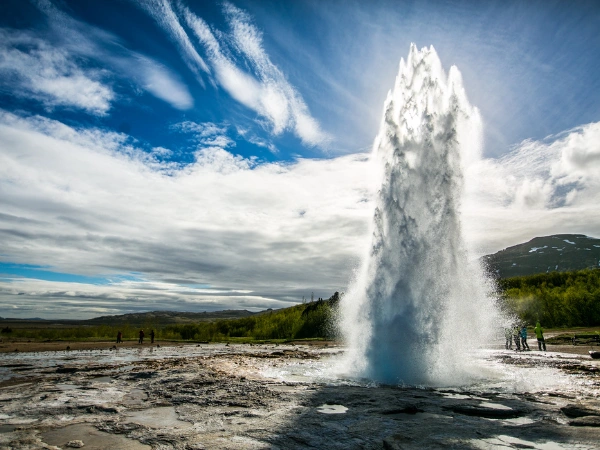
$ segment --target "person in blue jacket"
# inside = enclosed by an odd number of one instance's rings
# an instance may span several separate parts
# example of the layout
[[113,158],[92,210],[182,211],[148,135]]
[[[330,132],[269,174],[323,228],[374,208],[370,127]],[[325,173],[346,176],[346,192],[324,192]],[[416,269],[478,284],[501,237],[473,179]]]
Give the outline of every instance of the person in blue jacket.
[[527,329],[526,325],[523,325],[520,331],[521,343],[523,351],[527,351],[526,350],[530,351],[530,349],[527,342]]

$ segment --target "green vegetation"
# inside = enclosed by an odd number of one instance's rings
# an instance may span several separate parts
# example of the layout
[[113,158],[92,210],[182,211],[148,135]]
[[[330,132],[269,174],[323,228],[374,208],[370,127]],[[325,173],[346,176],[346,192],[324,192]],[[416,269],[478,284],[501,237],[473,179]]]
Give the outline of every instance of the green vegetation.
[[129,325],[118,326],[102,325],[95,326],[52,327],[8,327],[2,330],[2,339],[48,341],[86,341],[115,340],[119,330],[123,333],[123,340],[138,340],[138,334],[140,329],[144,329],[146,335],[145,339],[149,340],[149,333],[152,328],[156,331],[155,339],[161,338],[161,330],[157,327],[136,327]]
[[335,337],[335,329],[333,320],[340,296],[337,292],[327,300],[320,299],[315,302],[298,305],[288,308],[267,312],[244,318],[211,322],[201,322],[196,324],[178,325],[170,325],[164,328],[163,333],[172,336],[180,336],[181,339],[203,341],[218,341],[243,338],[250,340],[298,339],[307,338],[322,338],[326,339]]
[[336,292],[332,297],[283,309],[265,312],[237,319],[225,319],[184,324],[161,325],[155,322],[147,322],[142,327],[129,324],[117,325],[106,325],[51,327],[19,327],[13,326],[2,329],[2,337],[15,340],[50,340],[77,341],[116,340],[117,332],[122,331],[124,340],[137,340],[140,328],[145,331],[145,339],[149,341],[149,331],[155,329],[155,340],[227,341],[280,340],[314,338],[329,339],[335,337],[334,317],[341,296]]
[[502,279],[498,282],[506,307],[518,315],[520,319],[530,324],[535,324],[538,320],[546,327],[576,327],[600,325],[600,269],[588,269],[570,272],[555,272]]

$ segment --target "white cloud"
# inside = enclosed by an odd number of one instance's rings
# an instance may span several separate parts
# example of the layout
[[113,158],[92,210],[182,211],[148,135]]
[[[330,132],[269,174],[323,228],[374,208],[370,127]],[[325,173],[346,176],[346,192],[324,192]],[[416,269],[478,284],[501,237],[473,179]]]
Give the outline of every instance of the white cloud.
[[50,32],[44,37],[56,41],[55,46],[71,60],[82,60],[89,62],[99,63],[105,67],[105,74],[110,69],[112,77],[116,74],[131,80],[141,89],[168,103],[176,109],[185,110],[193,108],[193,99],[186,86],[173,71],[149,57],[127,49],[118,37],[101,29],[75,19],[59,9],[48,0],[37,0],[37,7],[47,16]]
[[176,130],[180,130],[184,132],[194,133],[200,138],[204,138],[219,135],[225,134],[227,131],[227,127],[223,125],[218,125],[211,122],[198,123],[191,121],[185,121],[173,125],[171,128]]
[[5,30],[0,30],[0,78],[5,85],[10,88],[14,95],[32,97],[39,99],[49,108],[62,107],[75,107],[96,115],[106,115],[115,96],[113,90],[108,86],[102,83],[102,73],[96,70],[80,68],[66,51],[52,46],[46,42],[23,32],[12,32]]
[[180,131],[186,133],[194,134],[194,139],[200,144],[205,147],[216,147],[223,148],[234,147],[236,144],[231,138],[227,136],[227,125],[217,125],[211,122],[199,123],[189,121],[185,121],[171,126],[171,129]]
[[198,69],[210,76],[210,70],[191,42],[187,34],[181,25],[168,0],[135,0],[136,3],[149,13],[170,36],[171,39],[178,45],[186,63],[190,69],[196,76],[200,84],[204,87],[204,82]]
[[192,97],[187,88],[171,71],[161,64],[137,53],[132,53],[132,59],[138,62],[137,68],[135,71],[131,68],[136,67],[131,60],[115,61],[119,66],[123,66],[132,78],[139,78],[141,87],[156,97],[170,104],[175,108],[181,110],[186,110],[192,108],[194,103]]
[[574,232],[600,236],[600,214],[596,205],[600,204],[600,122],[585,125],[541,141],[528,140],[515,147],[512,152],[499,159],[482,159],[470,165],[466,171],[467,189],[465,203],[466,225],[483,252],[493,251],[545,234]]
[[[210,63],[213,67],[218,84],[240,103],[256,112],[266,120],[272,134],[278,135],[290,129],[305,145],[325,147],[331,139],[321,128],[317,120],[311,116],[307,106],[299,93],[287,80],[283,73],[273,64],[262,46],[262,37],[258,29],[251,24],[248,16],[242,11],[227,3],[225,8],[228,20],[232,28],[231,37],[221,32],[214,33],[203,19],[198,17],[185,6],[180,6],[186,23],[192,30],[204,48]],[[228,42],[232,43],[233,50],[237,51],[254,70],[252,74],[240,68],[228,46]]]
[[[28,305],[67,305],[74,301],[115,313],[125,308],[143,310],[168,308],[194,310],[246,307],[260,309],[296,302],[313,291],[326,297],[336,290],[344,290],[367,243],[375,187],[371,185],[369,159],[363,154],[324,160],[302,159],[290,164],[262,163],[237,156],[218,146],[201,146],[192,165],[178,166],[160,160],[170,150],[156,147],[151,153],[143,152],[127,135],[92,129],[75,129],[59,122],[39,117],[24,118],[4,111],[0,115],[0,182],[3,197],[0,206],[0,252],[4,261],[52,266],[56,271],[105,277],[139,272],[139,281],[119,280],[102,287],[70,283],[62,285],[31,280],[4,281],[0,283],[0,310],[22,301]],[[600,191],[597,160],[599,123],[594,122],[543,142],[526,141],[503,160],[481,159],[467,167],[463,222],[469,243],[484,254],[537,236],[562,232],[579,232],[600,237]],[[186,122],[175,126],[208,140],[228,130],[225,124]]]
[[305,103],[298,92],[289,84],[284,75],[271,61],[263,47],[261,33],[252,23],[251,18],[244,12],[230,3],[225,3],[225,9],[232,31],[233,41],[236,47],[248,60],[254,67],[257,75],[261,81],[264,91],[263,96],[265,100],[265,110],[270,113],[272,118],[278,119],[288,126],[293,128],[296,134],[306,143],[310,145],[323,145],[331,139],[322,131],[318,122],[311,116]]
[[[73,300],[67,290],[95,297],[101,289],[103,306],[114,311],[124,307],[151,309],[176,308],[195,310],[235,307],[267,308],[298,301],[311,292],[323,297],[344,288],[366,236],[370,205],[363,200],[370,197],[365,177],[365,155],[355,155],[329,160],[300,160],[292,164],[258,164],[215,146],[200,149],[193,164],[177,169],[136,148],[135,143],[124,134],[74,129],[58,122],[38,117],[24,118],[4,111],[0,116],[0,181],[3,193],[0,209],[0,253],[5,261],[52,266],[56,271],[93,275],[140,273],[146,278],[137,285],[118,283],[100,288],[71,284],[69,289],[47,282],[43,292],[35,281],[1,282],[0,308],[28,298],[29,304],[43,303],[45,298]],[[221,130],[221,125],[187,123],[188,128]],[[220,294],[199,289],[182,294],[185,285],[201,285]],[[153,153],[159,156],[167,149],[156,149]],[[140,303],[132,301],[139,293]],[[125,304],[117,298],[129,299]],[[143,295],[134,289],[144,289]],[[17,298],[15,292],[25,293]]]

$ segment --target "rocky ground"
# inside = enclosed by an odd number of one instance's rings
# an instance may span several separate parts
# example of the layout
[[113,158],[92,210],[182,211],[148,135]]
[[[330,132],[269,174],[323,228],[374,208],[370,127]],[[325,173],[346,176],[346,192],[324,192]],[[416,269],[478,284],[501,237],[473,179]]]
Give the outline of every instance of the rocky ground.
[[[335,380],[321,376],[325,361],[344,349],[301,345],[261,346],[212,344],[161,348],[67,351],[0,355],[0,448],[31,449],[45,448],[126,449],[284,449],[325,448],[329,449],[482,448],[577,448],[586,449],[597,448],[600,441],[600,364],[583,354],[493,351],[486,354],[490,364],[516,376],[514,389],[491,383],[459,389],[390,386]],[[524,379],[552,377],[552,386],[543,383],[518,386]]]

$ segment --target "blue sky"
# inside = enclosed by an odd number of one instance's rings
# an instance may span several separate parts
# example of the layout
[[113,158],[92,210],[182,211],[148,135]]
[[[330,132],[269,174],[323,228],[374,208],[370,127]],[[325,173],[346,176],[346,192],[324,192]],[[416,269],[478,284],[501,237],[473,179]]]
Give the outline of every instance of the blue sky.
[[[459,67],[470,103],[478,108],[484,125],[481,158],[474,178],[486,176],[470,208],[488,218],[472,236],[479,253],[494,251],[537,235],[571,231],[597,233],[599,226],[591,205],[596,201],[597,125],[600,120],[600,7],[597,2],[350,1],[250,2],[104,0],[100,2],[5,0],[0,7],[0,154],[4,167],[0,174],[0,263],[0,316],[60,316],[73,307],[81,317],[146,309],[256,309],[285,306],[313,293],[326,297],[346,287],[367,234],[373,188],[365,178],[365,162],[379,127],[384,101],[412,41],[420,47],[434,45],[444,68]],[[495,225],[508,209],[523,219],[511,228]],[[494,183],[510,175],[512,183]],[[570,193],[558,203],[559,191]],[[539,216],[549,215],[541,226]]]

